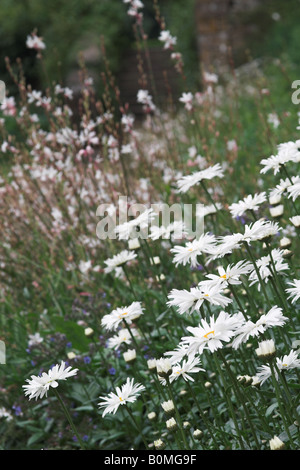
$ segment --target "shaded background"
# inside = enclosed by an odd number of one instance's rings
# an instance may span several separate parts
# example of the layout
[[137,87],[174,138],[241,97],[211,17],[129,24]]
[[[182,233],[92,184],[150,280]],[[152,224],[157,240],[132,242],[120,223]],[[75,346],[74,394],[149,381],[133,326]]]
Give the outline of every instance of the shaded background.
[[[78,54],[82,51],[89,73],[95,78],[97,94],[102,94],[101,81],[98,81],[103,63],[101,48],[101,37],[103,37],[110,67],[124,96],[125,101],[134,102],[137,87],[136,48],[132,25],[133,21],[127,14],[128,5],[119,0],[53,0],[46,2],[38,0],[1,0],[0,9],[1,18],[0,33],[1,54],[0,59],[0,76],[9,86],[9,94],[14,94],[15,90],[6,70],[5,57],[9,57],[13,65],[20,56],[28,83],[35,89],[45,87],[54,81],[63,83],[75,88],[78,80]],[[291,62],[298,71],[299,55],[298,40],[300,36],[300,4],[299,0],[199,0],[158,0],[160,10],[172,35],[177,37],[176,50],[183,54],[188,87],[195,88],[200,87],[200,66],[215,68],[230,58],[221,46],[229,46],[232,53],[230,60],[236,67],[257,57],[282,58]],[[148,43],[153,59],[154,69],[161,70],[167,63],[161,53],[162,45],[157,39],[160,31],[154,17],[152,0],[144,0],[144,27],[149,39]],[[26,47],[26,38],[35,28],[47,45],[43,71],[36,59],[36,52]]]

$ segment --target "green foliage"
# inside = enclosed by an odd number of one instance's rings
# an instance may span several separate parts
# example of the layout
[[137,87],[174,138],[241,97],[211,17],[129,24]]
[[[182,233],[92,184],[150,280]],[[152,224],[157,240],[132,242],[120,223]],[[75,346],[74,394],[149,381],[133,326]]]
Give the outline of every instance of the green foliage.
[[[121,406],[117,413],[103,418],[98,407],[99,397],[109,393],[131,376],[146,386],[145,394],[132,404],[132,416],[150,442],[166,433],[166,418],[160,404],[169,398],[167,390],[147,368],[147,358],[160,357],[176,347],[187,326],[196,325],[204,315],[218,314],[218,305],[209,305],[193,315],[180,315],[166,304],[168,294],[173,288],[188,289],[203,279],[207,265],[210,273],[215,273],[220,264],[240,261],[240,252],[192,270],[189,266],[174,267],[170,246],[160,240],[149,245],[154,255],[160,257],[160,265],[150,264],[148,247],[138,250],[138,262],[128,267],[130,284],[126,278],[103,272],[104,261],[128,246],[122,242],[95,243],[96,206],[102,196],[115,202],[116,192],[123,190],[122,167],[108,159],[104,146],[98,148],[101,159],[78,159],[78,144],[59,144],[55,139],[41,140],[50,130],[57,133],[70,122],[45,113],[37,123],[25,123],[20,119],[5,117],[4,136],[18,147],[17,155],[1,152],[2,161],[10,168],[1,171],[6,184],[0,213],[2,222],[0,330],[7,346],[7,365],[1,367],[0,405],[11,412],[12,420],[0,415],[0,448],[5,450],[34,449],[78,449],[79,445],[51,389],[47,398],[29,402],[22,389],[25,380],[64,360],[79,371],[78,375],[60,383],[59,388],[76,426],[89,449],[143,449],[142,436]],[[244,75],[236,80],[221,79],[215,90],[216,102],[197,107],[194,114],[186,113],[159,115],[150,129],[139,124],[136,139],[141,160],[125,161],[133,190],[146,180],[147,188],[139,192],[169,203],[176,199],[175,182],[161,181],[164,168],[184,174],[190,171],[188,149],[192,145],[211,162],[226,164],[226,178],[210,192],[224,203],[224,209],[207,220],[207,230],[220,236],[232,229],[242,231],[243,223],[252,224],[252,213],[247,213],[244,221],[232,220],[226,208],[246,195],[274,187],[279,180],[268,174],[261,178],[259,167],[260,160],[271,155],[279,143],[297,139],[297,107],[291,104],[291,82],[298,77],[295,40],[299,26],[282,6],[283,23],[268,22],[273,34],[260,50],[269,57],[252,70],[245,68]],[[195,443],[189,434],[191,446],[196,449],[266,449],[270,438],[277,434],[290,446],[299,445],[294,413],[297,409],[299,388],[294,370],[282,377],[284,416],[272,386],[238,388],[231,376],[257,372],[255,349],[259,337],[250,337],[251,341],[235,352],[227,343],[222,350],[227,362],[205,350],[201,358],[204,371],[197,374],[192,393],[184,380],[174,381],[173,390],[180,413],[203,431],[203,442]],[[0,41],[12,59],[20,55],[31,83],[58,81],[73,67],[78,51],[104,36],[107,56],[113,71],[117,71],[121,54],[134,40],[124,5],[120,0],[60,1],[43,2],[39,0],[15,1],[15,8],[11,8],[11,0],[1,0],[0,12],[6,19],[0,27]],[[137,299],[144,303],[146,313],[133,324],[140,330],[136,363],[128,365],[122,355],[128,346],[123,343],[118,351],[107,347],[107,340],[113,335],[101,326],[101,318],[117,307],[128,305]],[[189,73],[188,85],[198,83],[196,51],[192,12],[194,0],[161,2],[161,11],[172,34],[178,36],[178,45]],[[278,303],[295,325],[271,329],[279,354],[287,353],[298,333],[299,305],[288,304],[282,292],[286,278],[285,272],[277,286],[269,282],[266,291],[274,304]],[[241,308],[255,322],[268,309],[267,298],[246,282],[237,286],[239,305],[228,289],[226,295],[233,301],[227,311],[234,313]],[[26,37],[36,26],[47,44],[45,59],[47,78],[36,67],[40,64],[33,52],[25,49]],[[97,128],[100,144],[109,135],[117,135],[121,144],[126,140],[120,124],[112,120]],[[43,180],[29,173],[37,162],[48,169],[57,164],[60,177]],[[157,44],[157,32],[149,0],[146,4],[145,22],[150,44]],[[71,206],[73,216],[63,220],[66,226],[58,229],[50,209],[60,207],[65,214]],[[211,202],[197,187],[194,193],[182,196],[181,203]],[[299,276],[297,236],[293,240],[294,259],[287,260],[292,277]],[[286,197],[282,225],[287,227],[294,208]],[[91,123],[90,106],[86,103],[79,129]],[[28,346],[29,335],[41,332],[44,341],[32,347]],[[251,245],[256,258],[268,253],[261,242]],[[277,112],[281,124],[274,129],[266,118],[273,112]],[[92,267],[86,274],[79,271],[78,262],[92,260]],[[236,138],[238,153],[228,151],[225,143]],[[173,435],[168,434],[170,447],[180,448]],[[157,420],[153,423],[147,418],[150,411],[156,411]],[[95,190],[96,200],[85,199],[86,181],[88,197]],[[269,216],[267,202],[258,216]],[[272,238],[272,247],[278,247],[278,236]],[[92,335],[85,335],[85,327],[93,328]],[[94,177],[100,167],[102,172],[98,181]],[[261,95],[261,89],[269,89],[269,95]],[[158,281],[157,274],[165,274],[163,281]],[[154,155],[152,145],[162,152]],[[79,207],[78,226],[74,222]],[[206,419],[214,429],[210,434]],[[71,164],[61,169],[61,165],[67,161]],[[56,72],[59,61],[61,76]],[[37,134],[41,139],[35,146]]]

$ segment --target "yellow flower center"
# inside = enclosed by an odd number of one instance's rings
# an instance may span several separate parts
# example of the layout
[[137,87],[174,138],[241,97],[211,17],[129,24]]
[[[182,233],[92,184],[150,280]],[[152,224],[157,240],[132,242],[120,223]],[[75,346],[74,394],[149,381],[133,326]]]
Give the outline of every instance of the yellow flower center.
[[128,312],[124,312],[120,314],[119,317],[120,319],[128,314]]
[[225,274],[219,277],[222,277],[220,278],[226,279],[227,275]]
[[215,333],[215,331],[213,330],[209,332],[204,335],[205,338],[208,339],[208,337],[210,334],[214,335]]
[[119,397],[119,400],[122,401],[123,401],[122,397]]

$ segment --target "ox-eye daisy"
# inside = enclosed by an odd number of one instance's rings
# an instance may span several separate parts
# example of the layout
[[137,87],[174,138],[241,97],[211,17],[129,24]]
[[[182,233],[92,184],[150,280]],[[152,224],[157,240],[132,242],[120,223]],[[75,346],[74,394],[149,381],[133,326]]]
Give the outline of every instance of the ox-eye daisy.
[[288,284],[294,287],[288,288],[287,287],[286,292],[291,295],[287,298],[292,299],[292,303],[295,303],[300,297],[300,280],[294,279],[293,282],[289,282]]
[[149,226],[151,222],[156,216],[155,211],[151,208],[145,210],[139,215],[133,219],[130,220],[116,226],[114,231],[117,236],[119,240],[127,240],[131,238],[141,238],[148,235],[147,231]]
[[249,262],[244,260],[240,260],[237,264],[233,265],[228,265],[225,270],[222,266],[218,266],[218,275],[212,274],[208,274],[206,277],[211,280],[211,282],[215,284],[220,283],[226,286],[228,284],[232,285],[241,284],[240,277],[241,275],[245,275],[253,270],[253,265]]
[[73,369],[69,366],[67,368],[65,362],[62,361],[60,365],[57,364],[47,372],[43,372],[41,376],[36,376],[32,375],[31,379],[27,379],[28,385],[24,385],[22,386],[25,392],[25,396],[29,396],[29,400],[33,399],[42,398],[47,395],[47,393],[50,387],[54,388],[58,387],[59,380],[65,380],[69,377],[73,376],[77,374],[78,369]]
[[120,329],[117,334],[107,340],[107,347],[109,348],[118,349],[123,344],[127,344],[127,345],[131,344],[132,340],[132,336],[135,337],[139,337],[139,333],[136,329],[132,328],[129,333],[129,331],[125,328]]
[[193,335],[184,337],[181,339],[181,343],[188,346],[187,352],[192,356],[198,354],[202,354],[203,350],[207,349],[213,352],[223,347],[223,343],[229,342],[234,335],[236,330],[241,323],[242,319],[240,314],[236,314],[231,316],[225,312],[222,311],[217,318],[211,317],[209,321],[202,319],[197,327],[187,327],[187,330]]
[[110,273],[111,272],[115,269],[121,266],[122,266],[128,262],[134,260],[137,256],[135,252],[126,250],[123,250],[123,251],[109,259],[108,259],[103,262],[107,265],[104,269],[105,274],[106,273]]
[[199,311],[199,310],[205,300],[211,304],[216,305],[223,307],[227,306],[232,300],[222,294],[222,288],[219,284],[210,286],[205,283],[205,280],[203,283],[199,283],[198,287],[191,288],[190,291],[174,289],[169,293],[168,297],[169,301],[167,303],[168,306],[177,306],[179,314],[187,313],[191,314],[194,310]]
[[177,186],[179,190],[179,192],[184,193],[188,191],[192,186],[197,185],[204,180],[210,180],[216,177],[223,178],[224,174],[221,165],[218,163],[205,169],[186,176],[181,177],[177,182]]
[[288,319],[282,313],[282,309],[274,305],[267,313],[262,315],[257,322],[253,322],[249,320],[242,325],[237,332],[237,334],[232,343],[233,348],[236,349],[243,343],[247,342],[250,337],[255,337],[265,332],[268,328],[278,326],[283,326]]
[[128,306],[123,307],[119,307],[114,310],[110,313],[104,316],[101,321],[101,325],[108,330],[117,330],[120,324],[125,320],[127,324],[131,324],[133,320],[139,318],[143,313],[143,309],[140,302],[136,301]]
[[[300,361],[298,358],[298,353],[291,349],[290,353],[280,358],[277,357],[276,360],[277,369],[280,371],[285,371],[295,369],[300,369]],[[260,381],[260,385],[264,385],[262,384],[271,377],[272,373],[270,366],[266,365],[262,365],[258,370],[257,375]],[[278,373],[276,369],[274,372],[276,380],[278,380]]]
[[218,242],[216,245],[212,255],[209,256],[209,261],[224,257],[226,255],[230,254],[234,250],[240,248],[241,245],[243,240],[243,234],[239,233],[234,233],[236,234],[226,235],[218,238]]
[[97,405],[101,408],[105,408],[102,416],[104,417],[107,413],[111,413],[115,414],[120,405],[126,405],[127,403],[131,403],[135,402],[138,396],[145,388],[142,384],[134,384],[134,379],[127,378],[126,383],[120,387],[116,387],[116,393],[110,392],[107,397],[102,397],[104,396],[98,397],[103,400]]
[[188,242],[183,246],[178,245],[171,249],[171,253],[174,253],[173,263],[175,263],[176,267],[181,264],[185,265],[189,263],[192,267],[196,267],[198,264],[198,256],[204,253],[213,253],[215,248],[216,240],[215,236],[208,233],[202,234],[199,238]]
[[[273,249],[271,252],[272,257],[269,255],[261,257],[256,263],[259,270],[260,275],[261,279],[267,283],[269,278],[273,276],[272,269],[272,258],[274,263],[275,269],[277,274],[280,272],[285,271],[289,269],[289,265],[284,262],[283,254],[283,250],[277,249]],[[259,281],[258,276],[255,269],[249,275],[250,286],[256,283]],[[260,286],[258,283],[258,290],[260,290]]]
[[172,382],[178,378],[182,376],[185,381],[191,380],[193,383],[194,379],[188,374],[195,373],[202,371],[206,371],[202,368],[198,367],[200,364],[200,358],[198,357],[190,357],[186,360],[182,360],[184,361],[180,364],[176,364],[172,369],[172,373],[170,377],[170,382]]
[[277,234],[281,229],[277,222],[271,222],[267,220],[261,219],[249,225],[250,226],[246,225],[243,237],[243,241],[249,244],[253,241],[258,240],[264,240],[268,238]]
[[266,192],[261,192],[263,193],[248,196],[236,203],[231,204],[229,207],[231,214],[234,218],[240,217],[244,215],[246,211],[250,210],[251,211],[257,211],[262,203],[266,201],[267,197],[266,196]]

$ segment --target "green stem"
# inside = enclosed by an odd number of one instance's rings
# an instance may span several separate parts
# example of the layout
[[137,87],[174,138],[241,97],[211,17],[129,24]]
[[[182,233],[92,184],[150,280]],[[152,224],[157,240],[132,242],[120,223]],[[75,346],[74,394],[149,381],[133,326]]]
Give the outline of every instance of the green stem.
[[212,430],[209,422],[206,418],[204,414],[201,409],[192,387],[191,386],[189,382],[187,380],[187,384],[191,394],[198,409],[199,413],[200,416],[205,424],[212,439],[217,449],[218,447],[218,443],[215,438],[214,434]]
[[134,417],[132,412],[128,406],[126,405],[125,404],[125,408],[132,420],[135,426],[139,432],[142,438],[144,445],[145,445],[145,449],[148,449],[148,445],[141,430],[139,425],[137,423]]
[[85,450],[85,447],[81,438],[80,437],[74,424],[70,414],[61,397],[59,393],[55,388],[54,391],[54,392],[56,396],[62,407],[66,417],[74,433],[77,438],[82,450]]
[[166,377],[166,381],[170,397],[174,405],[175,411],[176,416],[181,435],[183,441],[184,447],[187,450],[189,450],[189,447],[184,430],[180,414],[178,410],[177,406],[172,389],[169,379],[169,377]]
[[294,413],[296,421],[299,423],[300,423],[300,421],[299,416],[297,411],[297,407],[294,407],[292,397],[285,378],[284,371],[279,370],[279,369],[275,361],[274,362],[274,368],[276,371],[280,379],[282,384],[287,398],[290,406],[291,412]]
[[233,285],[229,284],[228,285],[228,286],[234,297],[246,321],[248,320],[247,314],[245,312],[243,306],[242,306],[237,294],[236,293],[234,288]]
[[281,397],[281,393],[277,382],[274,366],[272,362],[270,362],[271,376],[276,396],[277,401],[279,408],[283,424],[284,427],[288,437],[289,438],[291,447],[294,448],[294,447],[291,435],[289,430],[289,426],[286,420],[286,414],[285,409],[282,405]]
[[271,303],[268,297],[266,290],[265,285],[262,279],[260,274],[259,269],[257,266],[256,261],[254,257],[250,248],[249,247],[247,242],[244,242],[244,245],[251,259],[252,263],[254,267],[259,281],[263,292],[266,299],[271,309]]
[[215,363],[218,370],[219,375],[221,378],[223,386],[223,395],[224,395],[227,402],[228,408],[234,424],[238,439],[242,450],[245,450],[243,439],[241,435],[237,420],[235,414],[231,401],[227,394],[227,388],[226,383],[223,372],[221,368],[217,358],[214,356]]
[[256,435],[255,429],[253,425],[252,420],[245,402],[243,393],[240,393],[239,385],[237,381],[235,376],[233,375],[229,365],[228,364],[224,356],[220,350],[219,352],[224,364],[229,376],[230,376],[237,399],[239,400],[244,410],[246,417],[247,417],[247,421],[251,429],[253,436],[253,437],[258,448],[259,450],[260,445]]

